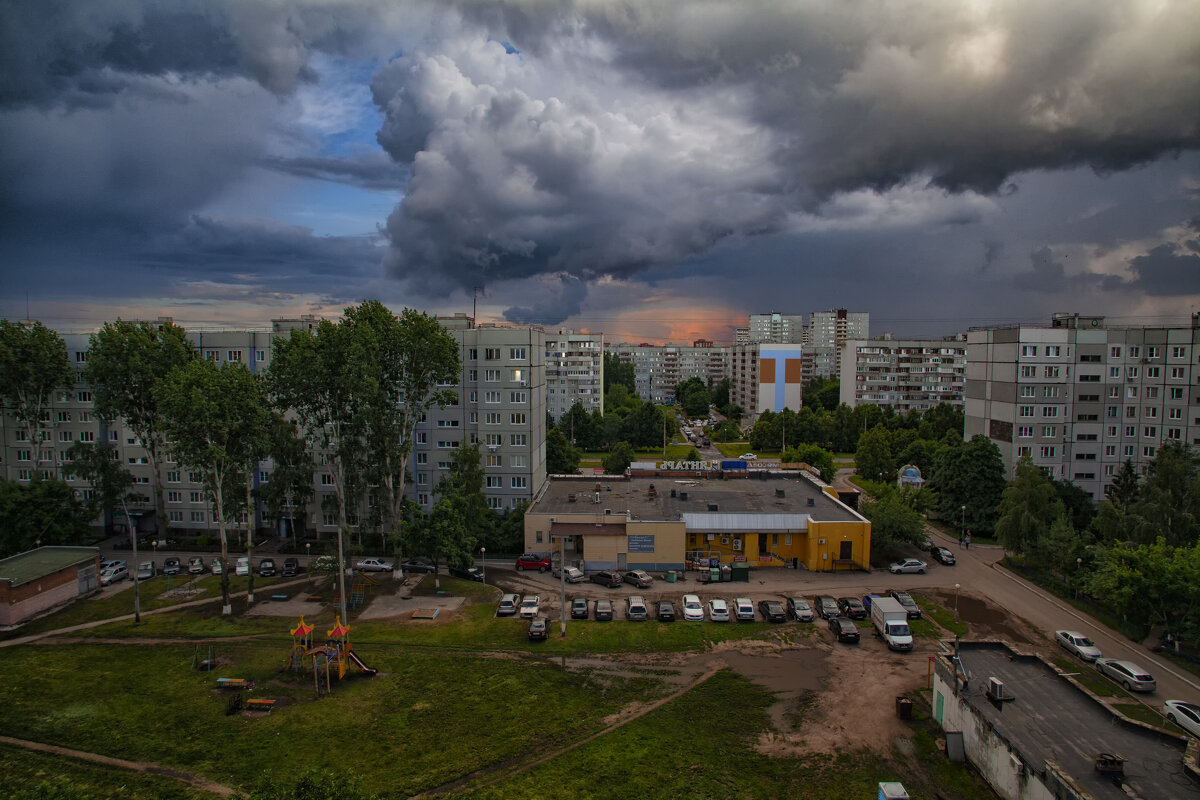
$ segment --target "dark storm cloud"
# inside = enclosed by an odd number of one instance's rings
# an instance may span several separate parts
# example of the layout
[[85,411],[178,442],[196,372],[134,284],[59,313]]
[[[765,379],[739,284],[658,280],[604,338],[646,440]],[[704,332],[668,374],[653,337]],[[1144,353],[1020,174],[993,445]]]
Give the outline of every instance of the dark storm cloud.
[[[412,167],[410,191],[386,225],[391,247],[384,267],[429,292],[562,270],[587,281],[602,275],[632,276],[654,265],[672,265],[724,241],[785,229],[796,212],[813,212],[838,195],[865,190],[887,193],[907,184],[989,194],[1012,193],[1016,174],[1084,166],[1105,174],[1200,146],[1200,8],[1195,4],[1006,3],[987,7],[933,2],[902,5],[886,2],[755,5],[697,1],[654,5],[548,2],[464,3],[459,35],[421,43],[382,69],[373,82],[374,100],[386,116],[377,139],[395,159]],[[971,225],[979,218],[965,209],[946,220]]]
[[508,308],[502,313],[508,322],[523,324],[555,324],[580,313],[582,305],[588,294],[587,285],[579,279],[564,275],[555,280],[554,276],[546,276],[545,280],[529,282],[525,298],[532,303],[526,306]]
[[304,178],[323,180],[375,190],[400,190],[406,185],[409,174],[407,169],[391,160],[381,152],[371,150],[353,158],[318,157],[314,156],[288,157],[269,156],[261,159],[258,164],[272,170]]
[[1183,252],[1181,248],[1168,244],[1157,246],[1147,254],[1133,258],[1129,265],[1135,276],[1127,285],[1153,296],[1166,296],[1200,294],[1200,255]]

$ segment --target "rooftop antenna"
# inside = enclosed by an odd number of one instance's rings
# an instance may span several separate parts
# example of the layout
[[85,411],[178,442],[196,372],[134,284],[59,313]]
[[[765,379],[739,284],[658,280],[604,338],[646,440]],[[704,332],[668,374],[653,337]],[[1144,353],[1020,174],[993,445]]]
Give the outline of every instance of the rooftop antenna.
[[481,288],[477,285],[474,289],[472,321],[472,328],[477,327],[477,302],[478,294]]

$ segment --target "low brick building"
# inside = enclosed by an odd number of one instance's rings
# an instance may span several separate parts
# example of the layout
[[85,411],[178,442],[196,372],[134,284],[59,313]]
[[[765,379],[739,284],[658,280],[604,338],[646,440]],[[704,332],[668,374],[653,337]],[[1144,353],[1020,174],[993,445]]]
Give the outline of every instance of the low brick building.
[[47,547],[38,548],[0,561],[0,627],[13,627],[45,611],[65,604],[98,589],[99,549],[92,547]]

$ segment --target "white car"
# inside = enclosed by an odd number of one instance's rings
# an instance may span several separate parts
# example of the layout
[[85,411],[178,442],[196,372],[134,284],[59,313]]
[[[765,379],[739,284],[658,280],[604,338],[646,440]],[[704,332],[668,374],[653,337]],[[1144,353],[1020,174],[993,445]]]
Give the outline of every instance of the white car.
[[136,576],[138,581],[147,580],[157,575],[157,570],[155,562],[151,560],[143,562],[138,566]]
[[127,563],[125,560],[111,559],[100,562],[100,571],[102,572],[116,566],[127,567]]
[[127,568],[123,562],[118,562],[101,571],[99,581],[101,586],[106,586],[125,579],[129,577]]
[[1085,661],[1093,662],[1102,656],[1100,649],[1087,637],[1079,632],[1067,630],[1058,630],[1055,635],[1056,641],[1066,650],[1073,653]]
[[250,561],[248,557],[242,557],[237,560],[235,567],[235,576],[250,576]]
[[682,599],[683,619],[686,621],[704,621],[704,610],[700,598],[694,594],[685,594]]
[[390,572],[394,570],[394,564],[379,558],[368,558],[359,561],[355,567],[361,572]]
[[1128,691],[1151,692],[1155,691],[1156,685],[1155,679],[1145,670],[1131,661],[1107,658],[1098,658],[1095,663],[1098,670],[1118,683]]
[[734,615],[738,621],[754,621],[755,617],[755,608],[753,602],[750,598],[742,597],[738,597],[733,600]]
[[211,570],[212,574],[217,575],[223,574],[222,564],[219,558],[214,558],[211,563]]
[[709,619],[714,622],[730,622],[730,613],[728,604],[723,598],[713,598],[708,603],[708,611]]
[[532,619],[539,616],[540,597],[536,594],[525,598],[521,603],[519,613],[519,617],[524,618]]
[[201,575],[205,573],[206,569],[202,558],[198,557],[193,557],[189,559],[187,570],[190,575]]
[[927,566],[926,562],[916,559],[909,558],[889,565],[889,569],[893,574],[908,573],[916,573],[921,574],[925,573]]
[[569,583],[576,583],[583,582],[586,578],[585,574],[578,568],[573,566],[566,567],[564,579],[562,574],[564,570],[559,566],[552,567],[552,576],[557,579],[562,579]]
[[1179,700],[1167,700],[1163,707],[1163,715],[1170,721],[1182,728],[1192,736],[1200,738],[1200,705]]
[[744,460],[753,460],[758,458],[757,454],[750,453],[746,453],[739,456],[739,459]]

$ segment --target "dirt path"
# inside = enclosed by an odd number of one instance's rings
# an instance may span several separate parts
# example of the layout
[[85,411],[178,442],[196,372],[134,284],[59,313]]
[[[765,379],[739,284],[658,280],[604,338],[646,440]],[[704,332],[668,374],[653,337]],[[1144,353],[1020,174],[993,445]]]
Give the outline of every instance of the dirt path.
[[488,780],[474,785],[471,789],[481,789],[548,762],[615,731],[678,698],[705,682],[723,668],[723,664],[715,661],[708,669],[686,685],[664,698],[649,704],[630,707],[605,720],[606,727],[599,731],[571,744],[530,761],[521,762],[521,756],[500,764],[495,764],[414,796],[414,798],[425,798],[460,788],[481,777],[490,776]]
[[235,791],[230,787],[210,781],[194,774],[148,762],[136,762],[12,737],[0,735],[0,743],[6,744],[34,751],[72,758],[111,767],[115,767],[145,774],[169,777],[188,784],[195,788],[222,797],[228,797]]

